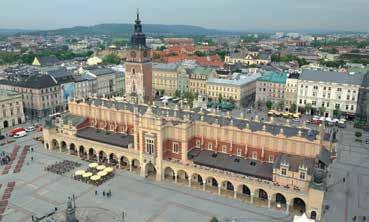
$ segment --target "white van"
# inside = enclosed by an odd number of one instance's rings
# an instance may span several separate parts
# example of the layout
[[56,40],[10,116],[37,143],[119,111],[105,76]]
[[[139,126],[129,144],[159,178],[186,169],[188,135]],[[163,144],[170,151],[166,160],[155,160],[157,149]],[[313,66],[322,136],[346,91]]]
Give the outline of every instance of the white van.
[[14,138],[18,138],[23,137],[27,135],[26,131],[19,131],[21,132],[17,132],[14,136]]

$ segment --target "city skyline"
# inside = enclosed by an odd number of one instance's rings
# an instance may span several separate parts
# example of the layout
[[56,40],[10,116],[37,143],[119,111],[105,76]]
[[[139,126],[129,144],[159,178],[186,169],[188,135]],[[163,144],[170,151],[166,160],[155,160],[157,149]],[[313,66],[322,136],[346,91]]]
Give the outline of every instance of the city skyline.
[[[242,31],[306,30],[333,31],[369,31],[369,21],[364,19],[366,15],[366,10],[369,6],[369,2],[362,0],[340,0],[336,1],[330,0],[323,2],[315,0],[307,2],[301,2],[297,4],[291,0],[281,2],[266,0],[256,2],[250,1],[234,0],[231,5],[228,1],[220,0],[211,1],[205,0],[200,3],[190,0],[185,2],[162,0],[161,4],[153,3],[147,0],[142,0],[138,3],[133,1],[123,3],[116,0],[111,0],[109,3],[83,0],[77,2],[69,0],[53,2],[42,0],[32,2],[19,0],[3,2],[0,11],[0,29],[54,29],[78,26],[87,26],[105,23],[131,23],[135,15],[138,5],[142,13],[142,18],[145,24],[194,25],[212,29]],[[212,13],[205,13],[210,9]]]

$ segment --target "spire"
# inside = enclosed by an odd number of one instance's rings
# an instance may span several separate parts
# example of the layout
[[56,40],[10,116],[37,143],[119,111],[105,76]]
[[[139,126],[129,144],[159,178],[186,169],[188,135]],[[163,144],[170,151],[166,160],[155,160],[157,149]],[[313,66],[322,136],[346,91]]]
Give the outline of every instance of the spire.
[[141,47],[146,48],[146,37],[144,33],[142,31],[142,27],[140,17],[140,12],[138,7],[137,9],[136,16],[137,16],[135,21],[134,28],[134,32],[132,35],[131,39],[131,43],[133,47]]
[[137,13],[137,17],[136,21],[140,21],[139,14],[139,8],[137,8],[137,12],[135,13]]

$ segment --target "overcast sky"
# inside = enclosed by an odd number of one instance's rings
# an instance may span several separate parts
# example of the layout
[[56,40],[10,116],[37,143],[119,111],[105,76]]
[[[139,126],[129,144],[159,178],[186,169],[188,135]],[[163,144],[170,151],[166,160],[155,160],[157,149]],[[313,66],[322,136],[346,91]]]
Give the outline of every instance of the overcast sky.
[[89,25],[105,23],[132,23],[137,6],[139,5],[143,22],[153,24],[177,24],[196,25],[210,28],[245,31],[250,30],[304,30],[308,29],[350,31],[369,31],[369,0],[0,0],[0,28],[51,29],[81,25]]

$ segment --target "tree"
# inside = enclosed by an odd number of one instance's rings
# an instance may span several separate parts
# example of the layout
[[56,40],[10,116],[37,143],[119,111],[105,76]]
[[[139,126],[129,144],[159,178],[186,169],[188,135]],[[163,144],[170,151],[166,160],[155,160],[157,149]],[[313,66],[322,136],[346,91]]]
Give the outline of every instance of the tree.
[[291,113],[295,113],[297,109],[297,105],[294,103],[292,103],[289,110]]
[[312,109],[312,104],[311,103],[307,103],[305,106],[305,112],[310,114]]
[[221,221],[216,218],[217,217],[212,217],[209,222],[219,222]]
[[359,138],[360,137],[362,136],[362,132],[358,131],[356,131],[355,134],[355,136]]
[[273,106],[273,102],[269,100],[266,102],[266,108],[267,106],[268,110],[271,110]]
[[339,107],[337,105],[335,109],[333,112],[333,116],[337,118],[340,117],[341,113],[341,111]]
[[120,64],[121,61],[119,57],[115,54],[109,54],[104,57],[103,58],[103,62],[110,64],[116,64],[116,65]]
[[323,116],[326,110],[326,108],[322,106],[320,107],[319,108],[319,115],[322,116]]
[[283,110],[285,106],[284,101],[279,101],[277,105],[279,110],[279,111],[283,111]]
[[175,92],[175,95],[174,96],[178,98],[181,97],[181,94],[180,90],[177,89]]

